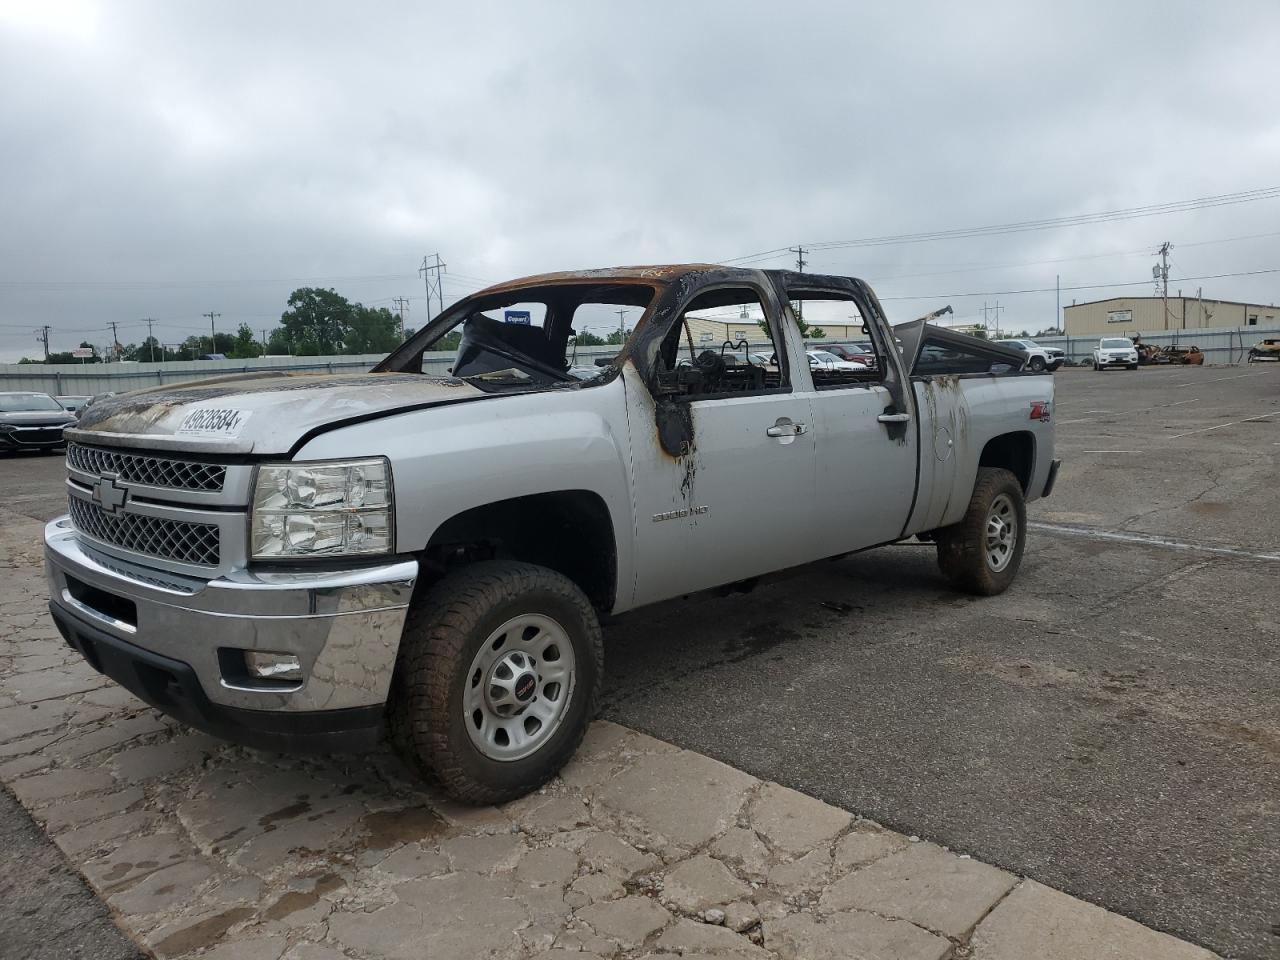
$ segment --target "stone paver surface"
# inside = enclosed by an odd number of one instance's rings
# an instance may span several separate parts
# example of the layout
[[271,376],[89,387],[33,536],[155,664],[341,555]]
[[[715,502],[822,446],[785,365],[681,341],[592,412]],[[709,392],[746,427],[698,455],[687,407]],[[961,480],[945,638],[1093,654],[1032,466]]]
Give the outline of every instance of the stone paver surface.
[[240,748],[191,732],[95,677],[68,652],[46,615],[37,525],[10,517],[0,538],[0,777],[110,908],[125,932],[158,957],[264,960],[575,957],[684,957],[902,960],[1074,958],[1202,960],[1206,952],[961,855],[889,831],[870,821],[613,723],[595,723],[577,757],[546,788],[501,808],[463,808],[428,788],[386,750],[359,757],[284,757]]

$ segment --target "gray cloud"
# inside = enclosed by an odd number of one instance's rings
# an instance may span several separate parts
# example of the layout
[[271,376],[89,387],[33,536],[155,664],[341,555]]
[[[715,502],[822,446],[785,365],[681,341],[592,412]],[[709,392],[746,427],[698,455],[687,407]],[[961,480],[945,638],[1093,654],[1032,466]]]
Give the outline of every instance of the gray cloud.
[[[447,295],[459,296],[489,279],[572,266],[733,257],[792,244],[1050,217],[1236,191],[1280,182],[1280,117],[1269,103],[1280,73],[1273,51],[1280,15],[1274,4],[898,4],[872,12],[855,5],[724,3],[622,5],[594,3],[460,5],[0,3],[0,339],[0,360],[35,353],[32,328],[51,323],[55,347],[107,339],[106,322],[122,322],[122,341],[141,340],[147,315],[167,342],[207,328],[201,312],[219,310],[221,327],[271,327],[297,278],[315,278],[364,303],[423,293],[415,270],[423,254],[439,250],[450,265]],[[1160,240],[1174,241],[1175,278],[1280,266],[1280,237],[1190,247],[1190,243],[1278,231],[1276,200],[1141,220],[1008,236],[814,253],[810,269],[869,277],[902,319],[941,304],[932,295],[1050,287],[1143,280]],[[1054,294],[1002,297],[1010,324],[1035,329],[1054,321]],[[1275,301],[1280,275],[1205,283],[1210,295]],[[974,268],[1103,254],[1129,254],[1021,267]],[[961,317],[981,308],[980,297],[950,298]],[[1063,302],[1108,295],[1099,289],[1068,294]],[[426,316],[417,298],[411,323]]]

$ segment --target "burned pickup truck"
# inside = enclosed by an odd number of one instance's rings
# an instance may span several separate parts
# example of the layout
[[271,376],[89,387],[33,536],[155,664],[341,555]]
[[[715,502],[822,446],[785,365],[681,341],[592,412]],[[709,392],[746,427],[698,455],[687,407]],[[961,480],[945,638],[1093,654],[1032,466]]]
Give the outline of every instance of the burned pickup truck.
[[[917,536],[936,543],[940,570],[960,590],[995,595],[1013,581],[1025,546],[1025,502],[1048,495],[1055,480],[1052,377],[1021,370],[1025,354],[920,322],[891,329],[872,290],[862,281],[832,276],[687,265],[554,273],[490,287],[451,306],[367,374],[333,376],[269,372],[134,392],[91,405],[67,436],[68,514],[45,529],[52,614],[64,636],[94,667],[158,708],[216,735],[269,749],[367,750],[383,737],[463,800],[492,803],[517,796],[549,779],[571,757],[598,702],[604,659],[599,618],[699,590],[751,585],[768,573]],[[810,366],[791,303],[861,315],[876,363],[829,369]],[[575,329],[620,310],[639,318],[621,350],[601,367],[575,356]],[[767,330],[755,343],[705,345],[704,317],[757,316]],[[440,371],[433,347],[455,329],[461,341]]]

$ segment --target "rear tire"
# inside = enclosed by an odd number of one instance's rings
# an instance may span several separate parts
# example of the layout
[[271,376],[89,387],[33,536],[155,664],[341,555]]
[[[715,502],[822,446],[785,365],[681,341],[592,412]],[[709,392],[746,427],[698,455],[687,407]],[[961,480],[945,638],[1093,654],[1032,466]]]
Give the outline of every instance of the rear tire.
[[968,509],[960,522],[937,531],[937,553],[939,568],[955,587],[966,592],[982,595],[995,595],[1004,591],[1016,577],[1025,543],[1026,520],[1024,495],[1020,483],[1010,471],[998,468],[980,468]]
[[554,776],[575,752],[596,712],[603,671],[603,647],[598,619],[588,599],[571,580],[554,571],[528,563],[497,561],[474,564],[444,578],[415,600],[407,618],[390,699],[389,722],[392,743],[409,763],[440,782],[455,799],[472,804],[501,803],[529,793]]

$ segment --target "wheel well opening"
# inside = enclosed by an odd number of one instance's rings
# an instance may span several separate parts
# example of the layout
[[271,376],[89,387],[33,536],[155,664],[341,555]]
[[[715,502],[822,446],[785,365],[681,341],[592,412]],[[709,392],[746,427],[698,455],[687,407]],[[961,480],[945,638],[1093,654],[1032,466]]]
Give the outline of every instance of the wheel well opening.
[[499,558],[519,560],[543,566],[563,574],[580,587],[597,610],[604,612],[612,609],[616,598],[616,541],[606,503],[593,491],[573,490],[531,495],[497,502],[470,509],[446,521],[435,532],[423,555],[431,581],[466,563]]
[[1028,492],[1032,477],[1034,465],[1035,447],[1034,437],[1028,432],[1019,432],[1002,435],[994,438],[987,443],[981,454],[979,466],[1008,469],[1018,480],[1024,494]]

